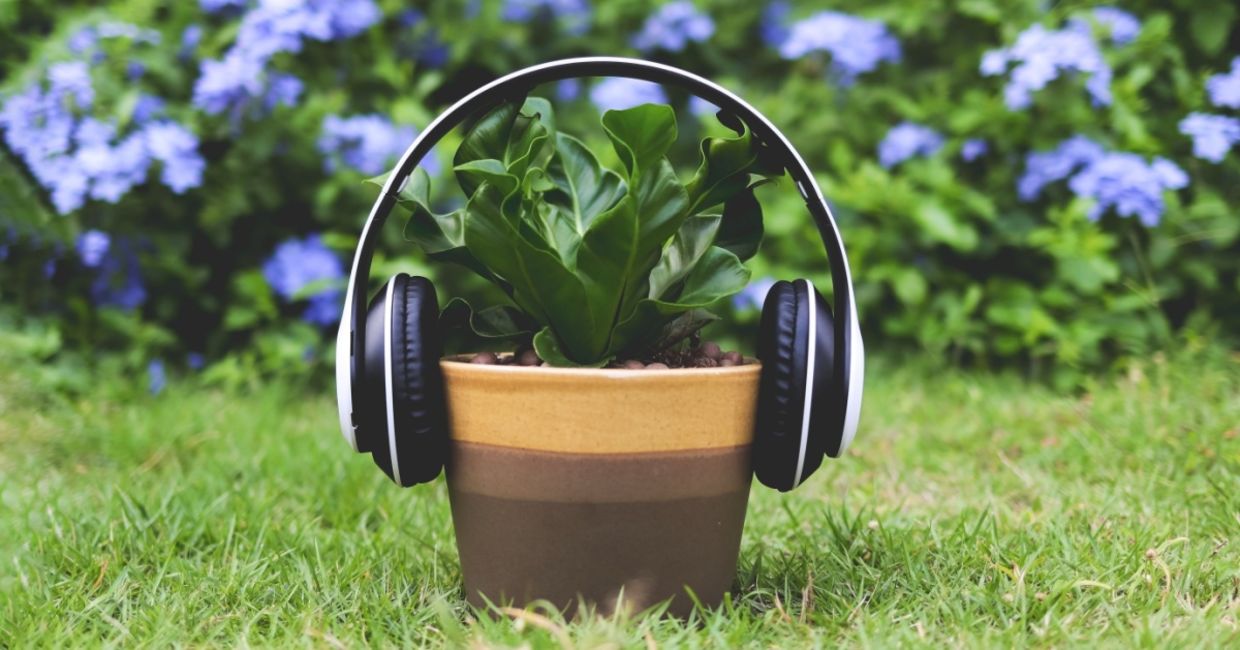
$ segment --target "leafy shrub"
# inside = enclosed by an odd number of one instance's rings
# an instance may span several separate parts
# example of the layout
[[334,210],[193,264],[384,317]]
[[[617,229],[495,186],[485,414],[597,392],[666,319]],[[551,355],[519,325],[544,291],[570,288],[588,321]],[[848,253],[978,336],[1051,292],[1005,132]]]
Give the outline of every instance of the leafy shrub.
[[587,144],[557,128],[551,103],[531,96],[522,103],[506,102],[477,121],[463,139],[452,161],[459,185],[469,198],[463,209],[436,215],[430,207],[430,176],[419,167],[403,192],[412,211],[408,232],[430,257],[460,263],[500,288],[517,308],[496,304],[471,322],[480,323],[479,333],[496,338],[530,338],[541,358],[555,365],[604,365],[619,355],[648,356],[679,342],[716,317],[704,308],[743,289],[750,277],[742,262],[756,253],[762,236],[762,215],[750,177],[766,168],[775,171],[746,127],[737,121],[733,138],[708,137],[701,142],[702,161],[688,183],[682,183],[667,156],[678,136],[674,109],[660,103],[604,112],[601,123],[622,166],[619,172],[604,167]]
[[[752,101],[786,131],[816,171],[837,212],[855,269],[862,325],[873,348],[921,347],[961,360],[1026,363],[1060,372],[1167,345],[1174,331],[1234,333],[1240,323],[1240,155],[1240,35],[1236,5],[1224,0],[1125,3],[1124,10],[1030,0],[940,4],[903,2],[787,3],[548,0],[407,4],[392,0],[206,1],[196,4],[116,0],[103,10],[90,3],[6,3],[0,9],[0,258],[0,296],[14,322],[35,319],[71,349],[120,350],[136,371],[160,355],[183,368],[190,352],[207,354],[222,376],[239,377],[252,370],[304,372],[305,363],[327,358],[325,329],[308,307],[339,300],[342,271],[320,263],[302,286],[267,282],[262,269],[286,240],[344,257],[351,249],[372,194],[359,181],[388,165],[407,137],[444,105],[487,79],[538,61],[583,54],[635,54],[673,63],[721,81]],[[731,337],[747,336],[767,278],[807,276],[826,287],[826,266],[795,190],[761,191],[767,234],[750,289],[716,306]],[[674,91],[624,80],[583,80],[549,87],[560,122],[589,122],[637,96],[700,116],[710,109]],[[451,295],[490,296],[483,284],[416,259],[387,256],[374,272],[380,278],[398,268],[432,275]],[[410,252],[394,227],[384,236],[388,253]],[[431,177],[448,173],[440,151]]]

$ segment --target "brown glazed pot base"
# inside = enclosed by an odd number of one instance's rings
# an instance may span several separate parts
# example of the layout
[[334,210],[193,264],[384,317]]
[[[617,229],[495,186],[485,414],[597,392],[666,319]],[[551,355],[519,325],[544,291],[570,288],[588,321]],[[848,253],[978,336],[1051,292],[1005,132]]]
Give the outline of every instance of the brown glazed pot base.
[[573,615],[580,601],[606,614],[615,611],[619,600],[627,610],[639,611],[671,598],[670,613],[684,616],[694,607],[686,588],[704,605],[717,606],[734,579],[751,478],[750,459],[760,366],[754,359],[744,366],[639,372],[620,369],[532,368],[461,363],[448,359],[442,363],[453,440],[447,479],[465,589],[470,602],[524,605],[543,599]]
[[686,587],[706,606],[717,606],[733,581],[749,491],[749,447],[617,455],[551,453],[458,442],[454,446],[448,485],[467,597],[476,606],[487,602],[523,605],[535,600],[547,600],[571,615],[581,600],[609,615],[620,601],[629,611],[639,611],[670,598],[670,614],[684,616],[694,607]]

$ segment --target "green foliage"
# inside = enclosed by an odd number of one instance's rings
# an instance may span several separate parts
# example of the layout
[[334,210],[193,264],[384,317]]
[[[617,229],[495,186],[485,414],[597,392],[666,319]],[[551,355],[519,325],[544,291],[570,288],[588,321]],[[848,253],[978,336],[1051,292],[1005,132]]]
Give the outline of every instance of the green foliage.
[[407,235],[433,258],[460,263],[501,288],[518,312],[499,304],[470,317],[468,303],[460,300],[449,306],[448,322],[469,323],[486,338],[530,338],[542,358],[555,365],[604,365],[621,353],[641,356],[678,342],[714,318],[704,308],[744,288],[750,277],[742,262],[756,253],[763,233],[761,207],[754,197],[751,178],[758,169],[759,145],[742,124],[732,136],[703,138],[700,165],[688,183],[682,183],[667,156],[678,137],[675,113],[671,106],[651,104],[604,112],[601,122],[621,167],[618,172],[604,167],[585,142],[557,129],[551,104],[540,97],[502,104],[477,121],[464,137],[454,157],[456,179],[468,199],[462,209],[437,215],[430,206],[430,177],[420,167],[400,193],[401,204],[410,207]]
[[[1124,356],[1143,356],[1170,343],[1178,330],[1209,331],[1234,344],[1240,316],[1240,155],[1234,150],[1218,165],[1197,158],[1177,125],[1191,111],[1228,112],[1207,103],[1205,81],[1228,68],[1240,48],[1240,14],[1231,0],[1142,0],[1123,4],[1142,24],[1132,44],[1100,46],[1114,73],[1110,106],[1093,106],[1079,78],[1068,74],[1035,93],[1029,110],[1011,111],[1003,104],[1003,79],[979,74],[981,57],[1037,23],[1055,29],[1092,8],[1082,2],[792,2],[792,21],[829,8],[884,22],[900,43],[904,56],[844,83],[831,74],[831,56],[822,52],[787,61],[761,35],[766,2],[696,0],[717,26],[709,41],[647,55],[714,79],[749,100],[785,132],[815,172],[838,218],[853,265],[862,328],[872,348],[926,350],[961,363],[1016,366],[1063,381]],[[59,333],[65,348],[180,358],[189,350],[212,357],[284,348],[256,343],[286,335],[320,359],[331,337],[294,326],[304,306],[280,301],[256,272],[281,240],[318,231],[346,262],[373,194],[360,185],[366,174],[350,169],[327,170],[316,144],[326,116],[377,113],[401,124],[423,127],[447,104],[485,81],[530,64],[567,56],[598,54],[641,56],[630,40],[661,1],[593,2],[589,29],[579,34],[545,21],[505,22],[499,2],[484,2],[474,16],[463,2],[416,3],[426,19],[410,27],[400,18],[409,3],[381,0],[384,19],[359,37],[333,42],[307,41],[299,52],[275,56],[266,72],[296,75],[306,85],[298,104],[247,116],[204,115],[190,101],[204,59],[219,59],[237,37],[236,14],[204,14],[198,2],[0,2],[0,96],[16,92],[70,55],[67,42],[79,28],[107,21],[126,21],[160,33],[160,45],[108,41],[106,58],[93,68],[96,115],[129,125],[137,92],[164,97],[169,115],[197,133],[207,165],[203,187],[178,196],[151,180],[116,205],[97,201],[73,215],[56,216],[29,173],[0,151],[1,303]],[[1168,195],[1162,222],[1151,228],[1112,214],[1091,222],[1088,204],[1059,182],[1028,203],[1015,193],[1027,157],[1080,133],[1113,149],[1169,158],[1187,171],[1191,185]],[[755,278],[808,278],[827,288],[827,267],[799,196],[788,184],[758,188],[766,234],[759,254],[747,263]],[[91,227],[134,240],[147,292],[146,303],[129,312],[97,307],[91,299],[93,276],[73,254],[73,237]],[[517,304],[485,280],[425,261],[390,227],[369,289],[398,269],[429,275],[444,294],[491,307]],[[906,120],[934,127],[946,140],[939,152],[886,169],[876,162],[876,147],[892,126]],[[602,165],[630,174],[620,154],[577,127],[598,122],[587,94],[555,101],[558,130],[577,132]],[[757,311],[719,302],[713,335],[750,350]],[[433,258],[471,264],[463,223],[445,225],[441,241],[419,240]],[[683,141],[718,132],[713,120],[686,119],[686,97],[672,91]],[[610,200],[608,175],[573,218],[591,219]],[[970,163],[958,155],[966,139],[986,139],[990,153]],[[182,34],[192,24],[204,28],[197,50],[182,52]],[[550,164],[534,183],[566,183],[568,170]],[[423,203],[449,215],[458,207],[429,189]],[[278,356],[260,365],[304,375],[306,367]],[[735,248],[722,224],[714,243],[742,258],[749,252]],[[666,318],[658,300],[631,304],[625,307]],[[441,66],[416,55],[435,43],[447,57]],[[129,61],[140,61],[148,72],[135,82],[125,76]],[[596,353],[599,341],[574,341],[582,360]],[[414,239],[433,216],[415,216],[408,233]],[[668,154],[679,165],[694,154],[678,144]],[[688,234],[675,254],[697,253]],[[558,137],[547,147],[566,152],[574,145]],[[442,148],[455,152],[462,135],[454,133]],[[652,284],[669,277],[653,269],[643,277]],[[439,152],[440,168],[454,167],[452,156]],[[541,191],[549,204],[560,192]],[[704,231],[711,223],[687,219]]]

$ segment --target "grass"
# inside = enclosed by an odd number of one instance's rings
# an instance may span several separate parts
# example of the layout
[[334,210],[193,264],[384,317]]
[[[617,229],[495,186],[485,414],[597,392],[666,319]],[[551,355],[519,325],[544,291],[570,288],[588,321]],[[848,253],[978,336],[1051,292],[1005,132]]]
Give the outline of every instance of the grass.
[[417,645],[738,647],[865,646],[1132,646],[1237,647],[1240,635],[1240,356],[1206,350],[1147,361],[1095,381],[1092,390],[1068,397],[1012,377],[886,363],[870,373],[862,431],[848,460],[828,463],[804,488],[787,496],[754,488],[733,603],[686,621],[641,617],[564,622],[554,614],[490,615],[465,607],[444,485],[404,491],[395,488],[364,457],[351,455],[337,434],[331,396],[275,384],[237,392],[210,391],[183,379],[155,398],[116,378],[96,378],[97,385],[73,399],[38,390],[36,369],[2,360],[0,379],[0,647],[130,645]]

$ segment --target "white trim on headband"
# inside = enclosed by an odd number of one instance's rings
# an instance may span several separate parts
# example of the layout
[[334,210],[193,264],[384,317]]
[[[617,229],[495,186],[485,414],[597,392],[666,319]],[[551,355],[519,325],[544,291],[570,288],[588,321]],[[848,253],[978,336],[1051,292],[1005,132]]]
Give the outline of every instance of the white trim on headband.
[[387,287],[384,311],[385,322],[384,331],[384,378],[386,405],[388,443],[393,477],[396,483],[402,485],[396,446],[394,412],[392,361],[392,330],[393,296],[397,278],[392,278]]
[[816,353],[817,344],[816,333],[817,307],[814,287],[808,279],[802,279],[806,286],[806,295],[808,307],[808,336],[806,370],[804,382],[803,415],[799,450],[794,481],[792,486],[793,490],[800,485],[803,479],[804,460],[806,456],[811,416],[811,409],[814,386]]

